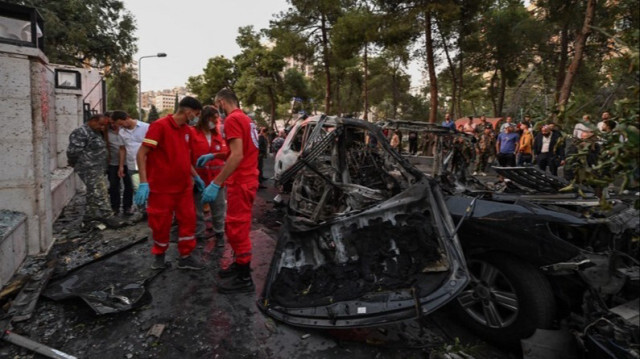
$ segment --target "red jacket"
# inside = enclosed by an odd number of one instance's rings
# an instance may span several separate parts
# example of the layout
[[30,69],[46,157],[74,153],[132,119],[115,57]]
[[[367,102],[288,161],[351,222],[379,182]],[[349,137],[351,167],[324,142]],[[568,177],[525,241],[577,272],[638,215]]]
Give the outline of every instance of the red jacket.
[[213,180],[220,172],[225,163],[225,159],[214,159],[206,163],[204,168],[199,168],[195,167],[196,162],[199,157],[205,154],[212,153],[228,153],[228,148],[226,142],[223,138],[220,130],[220,126],[218,123],[218,134],[211,133],[211,145],[210,145],[204,132],[194,127],[192,128],[192,134],[190,138],[191,161],[197,172],[206,185],[210,184]]

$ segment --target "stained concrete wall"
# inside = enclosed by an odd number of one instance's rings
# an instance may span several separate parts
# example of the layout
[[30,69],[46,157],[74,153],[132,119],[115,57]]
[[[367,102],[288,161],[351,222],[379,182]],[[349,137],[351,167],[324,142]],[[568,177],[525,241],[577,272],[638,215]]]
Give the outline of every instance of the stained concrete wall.
[[[11,219],[6,213],[24,213],[23,220],[13,224],[10,232],[0,234],[0,288],[23,261],[26,255],[46,252],[52,244],[52,223],[75,194],[79,181],[72,168],[67,167],[66,151],[69,134],[83,123],[83,100],[87,100],[100,111],[93,97],[101,98],[100,75],[96,69],[65,68],[80,71],[82,75],[83,88],[77,90],[55,89],[55,68],[61,66],[49,64],[45,55],[37,49],[0,43],[0,142],[0,210],[9,210],[0,213],[0,228]],[[89,93],[91,88],[97,88],[94,94]]]
[[38,49],[26,49],[15,46],[3,44],[0,48],[0,111],[3,115],[0,126],[0,161],[2,169],[0,173],[0,208],[21,212],[27,214],[26,227],[26,249],[29,254],[35,254],[47,250],[52,241],[52,227],[50,157],[49,125],[53,112],[51,107],[55,100],[52,83],[53,77],[52,71],[46,67],[48,60]]

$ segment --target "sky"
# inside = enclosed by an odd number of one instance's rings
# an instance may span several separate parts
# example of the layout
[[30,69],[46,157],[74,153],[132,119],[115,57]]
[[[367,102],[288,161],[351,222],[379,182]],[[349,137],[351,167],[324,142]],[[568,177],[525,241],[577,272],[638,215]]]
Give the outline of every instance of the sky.
[[[178,86],[184,86],[189,76],[200,75],[209,58],[222,55],[230,59],[241,51],[235,41],[238,28],[247,25],[253,25],[255,29],[268,28],[270,20],[274,18],[274,14],[287,10],[289,6],[286,0],[191,0],[169,1],[123,0],[126,8],[135,16],[137,24],[138,52],[134,57],[136,61],[142,56],[153,55],[163,51],[168,56],[164,58],[146,58],[142,60],[142,91],[169,89]],[[420,80],[418,65],[414,63],[409,68],[414,86]]]

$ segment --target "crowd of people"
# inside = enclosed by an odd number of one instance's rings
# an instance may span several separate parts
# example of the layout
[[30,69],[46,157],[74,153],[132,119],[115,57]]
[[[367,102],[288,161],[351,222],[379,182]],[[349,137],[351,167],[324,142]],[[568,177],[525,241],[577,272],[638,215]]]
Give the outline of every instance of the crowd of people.
[[[224,237],[234,252],[234,263],[217,273],[226,280],[217,285],[221,293],[253,291],[254,287],[250,272],[252,246],[249,236],[252,218],[252,206],[258,190],[266,179],[263,175],[262,160],[272,148],[283,145],[284,133],[270,141],[266,129],[258,129],[254,121],[241,110],[236,96],[230,89],[222,89],[216,95],[213,106],[203,106],[197,99],[187,96],[180,101],[176,112],[149,124],[133,119],[125,111],[115,111],[91,116],[86,123],[72,132],[67,152],[68,162],[86,186],[86,206],[83,221],[88,224],[99,222],[111,228],[118,228],[147,217],[152,236],[153,270],[166,267],[165,255],[173,234],[177,242],[179,269],[200,270],[206,267],[192,255],[198,241],[214,237],[218,246],[224,245]],[[211,221],[212,234],[208,237],[206,221]],[[227,207],[227,202],[234,204]]]
[[[517,124],[510,115],[492,125],[484,115],[477,120],[469,116],[464,123],[457,125],[450,114],[446,114],[441,126],[453,132],[467,135],[457,137],[445,146],[446,150],[453,149],[452,171],[463,170],[476,176],[486,176],[488,168],[492,163],[502,167],[525,166],[536,166],[545,171],[557,176],[559,167],[565,165],[566,157],[576,151],[576,142],[586,140],[592,144],[590,151],[591,162],[596,160],[600,134],[612,131],[617,126],[608,111],[601,114],[601,121],[597,123],[592,122],[590,115],[584,115],[571,132],[566,132],[554,123],[546,121],[536,124],[527,115]],[[420,149],[422,155],[433,156],[436,149],[436,134],[427,130],[421,137],[417,131],[408,131],[408,149],[402,145],[402,133],[399,129],[387,134],[391,147],[401,151],[406,151],[411,155],[416,155]],[[565,168],[564,175],[567,179],[571,179],[573,172]]]

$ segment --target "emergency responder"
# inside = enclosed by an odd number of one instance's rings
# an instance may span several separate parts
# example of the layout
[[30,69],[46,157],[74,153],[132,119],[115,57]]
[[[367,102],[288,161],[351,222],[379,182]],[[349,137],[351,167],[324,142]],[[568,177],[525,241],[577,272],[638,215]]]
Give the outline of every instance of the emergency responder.
[[101,114],[91,116],[89,120],[80,127],[72,131],[69,137],[69,144],[67,150],[68,164],[73,167],[86,187],[86,207],[83,222],[88,223],[92,221],[98,221],[112,228],[122,227],[124,223],[115,216],[111,208],[108,193],[108,187],[106,178],[108,150],[103,135],[108,123],[108,118]]
[[[191,155],[192,165],[195,166],[198,158],[205,154],[211,153],[213,154],[220,153],[226,156],[228,152],[228,148],[226,142],[222,136],[218,110],[212,106],[205,106],[202,111],[201,116],[194,126],[190,140]],[[196,238],[200,239],[205,237],[206,225],[204,221],[204,217],[203,204],[201,200],[201,192],[205,186],[211,183],[220,172],[225,163],[222,158],[214,158],[200,167],[195,169],[199,177],[194,177],[197,182],[201,181],[201,190],[195,192],[196,223]],[[224,229],[224,223],[226,212],[226,189],[223,187],[214,201],[209,204],[213,231],[216,238],[216,244],[219,248],[223,245]]]
[[155,121],[150,127],[137,154],[137,162],[140,178],[140,184],[134,198],[135,205],[142,206],[148,199],[147,208],[148,222],[153,238],[152,254],[156,256],[151,268],[157,269],[165,267],[165,253],[169,245],[170,231],[172,220],[175,214],[179,232],[178,245],[179,252],[178,269],[200,270],[205,268],[191,254],[196,246],[196,242],[194,234],[196,221],[195,210],[193,203],[193,177],[197,176],[191,164],[189,143],[192,129],[186,124],[199,116],[203,105],[195,98],[187,96],[180,101],[177,112]]
[[[229,280],[218,285],[218,291],[222,293],[248,292],[254,290],[254,284],[251,277],[250,269],[252,245],[249,237],[250,233],[252,216],[252,208],[258,187],[258,135],[255,124],[239,107],[238,100],[234,92],[225,88],[217,93],[215,100],[218,110],[227,114],[224,124],[224,132],[229,152],[226,163],[221,172],[205,190],[202,197],[202,202],[211,202],[216,199],[223,184],[226,184],[228,200],[232,205],[228,207],[226,216],[225,231],[227,239],[235,254],[235,261],[227,268],[219,271],[220,278],[229,278]],[[201,166],[215,157],[224,157],[224,155],[207,154],[200,157],[197,162],[197,166]]]

